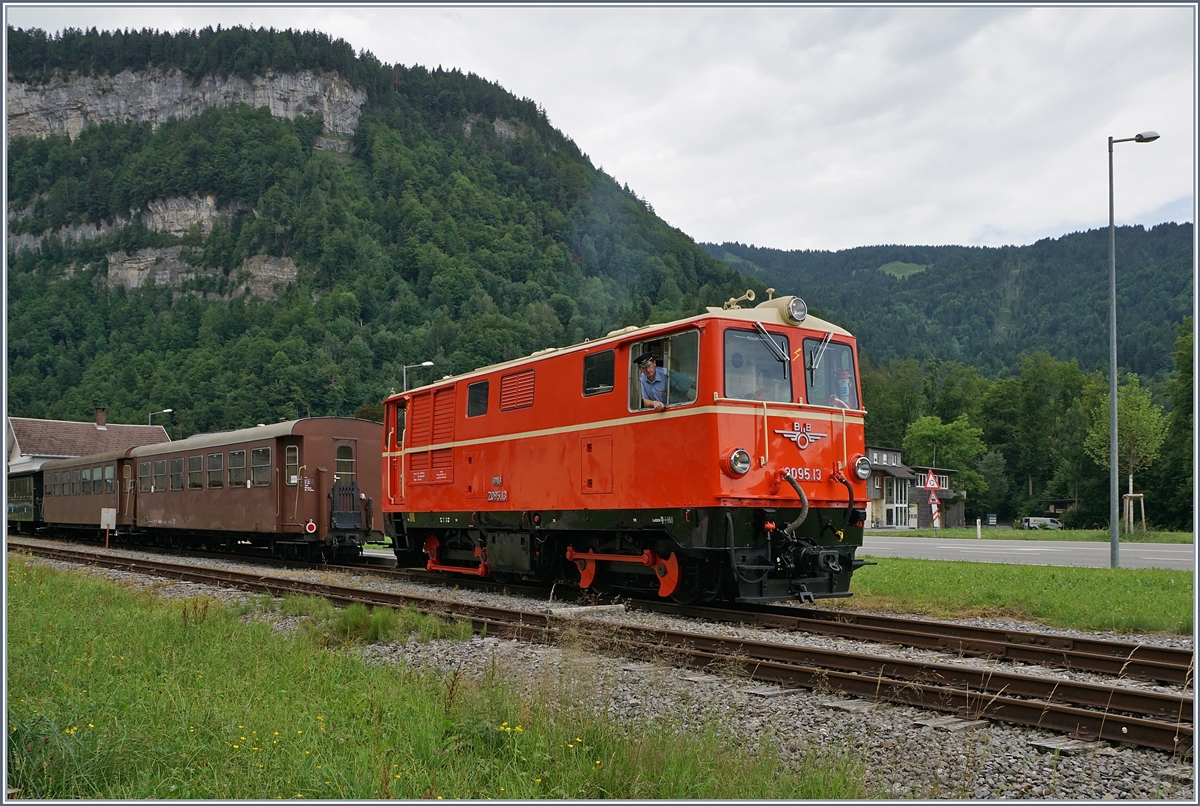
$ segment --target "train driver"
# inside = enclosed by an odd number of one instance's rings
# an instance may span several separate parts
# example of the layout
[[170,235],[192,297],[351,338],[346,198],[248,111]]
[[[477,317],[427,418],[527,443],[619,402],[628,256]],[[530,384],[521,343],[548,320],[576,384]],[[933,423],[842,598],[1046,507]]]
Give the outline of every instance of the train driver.
[[651,352],[645,352],[634,359],[640,371],[640,380],[642,406],[660,411],[674,398],[686,400],[686,391],[691,388],[693,381],[679,373],[670,373],[657,366],[657,361]]

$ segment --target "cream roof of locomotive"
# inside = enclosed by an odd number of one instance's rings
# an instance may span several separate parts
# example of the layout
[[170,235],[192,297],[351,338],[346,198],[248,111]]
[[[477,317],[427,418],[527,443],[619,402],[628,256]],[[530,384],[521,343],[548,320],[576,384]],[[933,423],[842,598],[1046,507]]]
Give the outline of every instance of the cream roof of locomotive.
[[[624,340],[636,333],[639,339],[686,325],[714,319],[730,319],[747,322],[757,321],[766,324],[820,331],[851,337],[851,333],[841,327],[809,314],[802,323],[796,324],[785,318],[783,310],[791,296],[766,301],[755,307],[726,309],[709,306],[704,313],[684,319],[638,327],[634,326],[611,332],[603,337],[558,348],[547,348],[519,358],[486,366],[454,376],[448,376],[421,387],[410,389],[408,393],[439,386],[448,382],[454,382],[512,367],[528,365],[541,359],[561,355],[568,352],[588,350]],[[400,398],[404,393],[396,393],[387,399]]]

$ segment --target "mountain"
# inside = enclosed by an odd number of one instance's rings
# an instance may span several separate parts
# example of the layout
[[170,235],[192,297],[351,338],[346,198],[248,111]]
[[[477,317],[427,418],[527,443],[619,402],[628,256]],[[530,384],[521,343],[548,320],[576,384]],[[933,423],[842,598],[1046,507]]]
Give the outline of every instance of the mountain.
[[174,408],[168,425],[173,437],[299,416],[367,411],[400,383],[403,366],[433,360],[436,367],[408,372],[413,383],[600,335],[619,327],[691,315],[746,290],[746,281],[654,215],[646,203],[593,165],[570,139],[550,125],[541,107],[473,74],[385,64],[321,33],[238,28],[175,32],[66,31],[59,35],[8,28],[8,254],[9,414],[87,420],[96,405],[107,405],[112,421],[139,422],[150,409]]
[[[1042,350],[1061,361],[1075,360],[1085,372],[1108,367],[1109,242],[1107,229],[1074,233],[1025,246],[987,247],[937,246],[871,246],[838,251],[785,251],[736,243],[702,244],[706,252],[747,276],[805,298],[811,309],[857,334],[864,355],[877,364],[899,359],[958,361],[995,377],[1015,371],[1023,357]],[[1170,372],[1177,325],[1191,314],[1193,302],[1193,225],[1168,223],[1150,228],[1127,226],[1116,229],[1118,289],[1118,354],[1120,369],[1159,379]]]

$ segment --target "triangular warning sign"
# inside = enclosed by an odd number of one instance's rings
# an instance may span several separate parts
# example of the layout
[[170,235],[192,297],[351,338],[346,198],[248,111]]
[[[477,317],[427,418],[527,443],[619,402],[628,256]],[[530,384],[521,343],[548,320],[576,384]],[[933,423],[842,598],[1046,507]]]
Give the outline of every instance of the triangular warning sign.
[[924,488],[928,490],[937,490],[941,489],[938,483],[936,474],[931,471],[927,474],[927,480]]

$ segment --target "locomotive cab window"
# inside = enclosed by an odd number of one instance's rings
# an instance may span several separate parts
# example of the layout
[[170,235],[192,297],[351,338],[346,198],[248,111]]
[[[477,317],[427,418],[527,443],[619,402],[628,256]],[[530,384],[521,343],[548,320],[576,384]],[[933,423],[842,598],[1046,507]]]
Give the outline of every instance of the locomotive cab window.
[[348,445],[341,445],[337,447],[336,456],[336,469],[334,481],[338,484],[348,485],[355,483],[355,460],[353,447]]
[[780,402],[792,402],[792,377],[789,340],[783,335],[759,331],[727,330],[724,335],[724,396],[728,398]]
[[608,350],[584,356],[583,361],[583,395],[588,396],[610,392],[614,389],[615,373],[615,350]]
[[805,339],[803,343],[808,400],[811,404],[858,410],[860,406],[853,352],[849,345],[833,342],[827,337],[823,339]]
[[[690,404],[697,399],[699,330],[690,330],[663,338],[633,343],[630,349],[630,382],[629,405],[631,410],[645,408],[644,399],[660,400],[668,407]],[[649,352],[654,360],[653,378],[648,368],[637,366],[636,359]]]
[[473,417],[485,415],[488,410],[489,381],[485,380],[468,385],[467,394],[467,417]]

